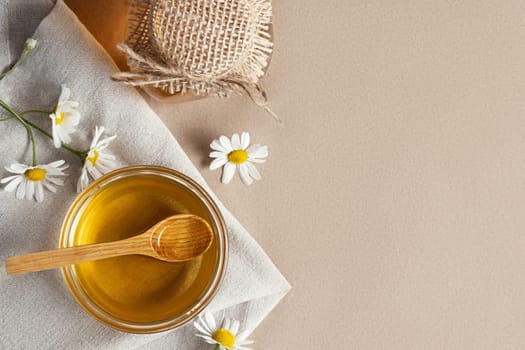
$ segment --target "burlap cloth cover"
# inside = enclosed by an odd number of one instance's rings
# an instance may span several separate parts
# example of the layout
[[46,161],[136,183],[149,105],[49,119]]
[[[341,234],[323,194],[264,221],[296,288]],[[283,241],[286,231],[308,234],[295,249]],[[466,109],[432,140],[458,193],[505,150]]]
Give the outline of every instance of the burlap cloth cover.
[[268,100],[260,82],[268,62],[272,49],[270,27],[272,12],[270,0],[135,0],[131,2],[129,25],[130,34],[126,42],[118,47],[127,55],[131,72],[115,73],[114,78],[129,84],[142,86],[147,85],[158,87],[170,94],[191,92],[198,95],[213,95],[224,97],[233,92],[245,92],[259,105],[267,109]]
[[[56,270],[17,276],[6,276],[4,262],[7,256],[56,247],[63,217],[76,195],[75,184],[80,174],[78,160],[66,152],[54,149],[49,141],[39,136],[37,138],[39,164],[63,158],[71,165],[64,186],[60,187],[57,194],[47,192],[43,203],[15,199],[14,194],[0,191],[0,309],[0,349],[210,349],[209,345],[199,341],[191,324],[171,332],[151,335],[136,335],[119,332],[103,325],[93,319],[76,303],[64,284],[61,274]],[[80,102],[82,117],[79,131],[75,135],[73,145],[82,148],[89,144],[95,125],[104,125],[109,133],[119,135],[111,147],[123,165],[154,164],[174,168],[190,176],[207,188],[202,178],[168,130],[143,99],[133,88],[111,81],[109,77],[117,71],[116,66],[63,2],[59,0],[51,12],[41,23],[33,36],[38,40],[39,46],[18,69],[0,81],[0,96],[16,110],[35,108],[52,108],[58,98],[61,84],[66,84],[71,90],[73,98]],[[253,330],[288,291],[289,285],[263,251],[231,214],[220,204],[229,230],[229,260],[225,277],[217,295],[208,309],[239,319],[246,329]],[[24,128],[11,121],[0,123],[0,177],[8,176],[3,167],[16,161],[30,162],[31,157]],[[0,27],[0,45],[22,36],[12,36],[12,28]],[[19,6],[18,1],[0,0],[0,9],[6,9]],[[48,128],[50,118],[34,116],[33,120]],[[3,11],[0,24],[9,23],[5,15],[13,11]],[[0,53],[4,61],[15,58],[7,56],[3,46]],[[16,28],[26,28],[17,23]]]

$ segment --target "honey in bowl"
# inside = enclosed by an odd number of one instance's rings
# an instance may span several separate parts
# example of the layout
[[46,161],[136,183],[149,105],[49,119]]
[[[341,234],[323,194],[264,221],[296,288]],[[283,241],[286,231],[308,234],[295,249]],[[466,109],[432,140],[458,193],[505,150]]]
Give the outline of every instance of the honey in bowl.
[[188,188],[188,185],[198,186],[180,174],[168,169],[145,167],[122,169],[102,179],[99,185],[93,184],[74,204],[64,224],[62,246],[81,245],[114,241],[130,237],[143,232],[154,224],[171,215],[186,213],[197,215],[207,220],[214,232],[213,245],[202,255],[188,262],[168,263],[150,257],[135,255],[117,257],[79,264],[65,269],[66,282],[81,305],[95,317],[111,326],[131,332],[152,332],[172,328],[190,319],[189,315],[204,307],[216,289],[224,268],[225,246],[225,234],[221,218],[212,202],[208,203],[200,187]]

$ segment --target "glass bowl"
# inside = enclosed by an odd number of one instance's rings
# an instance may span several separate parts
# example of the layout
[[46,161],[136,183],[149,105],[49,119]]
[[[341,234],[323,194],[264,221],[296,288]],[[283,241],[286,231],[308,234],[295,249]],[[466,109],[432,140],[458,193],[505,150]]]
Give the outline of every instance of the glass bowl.
[[106,242],[129,237],[142,232],[153,224],[168,216],[181,213],[191,213],[203,217],[210,225],[214,234],[214,240],[207,252],[192,261],[181,263],[168,263],[144,256],[134,255],[118,257],[66,266],[62,270],[65,281],[75,299],[89,314],[106,325],[132,333],[154,333],[178,327],[190,321],[209,303],[216,292],[224,273],[227,256],[227,238],[224,220],[216,205],[203,188],[190,178],[172,169],[150,166],[138,166],[119,169],[99,178],[80,194],[70,207],[63,224],[60,239],[60,248],[79,245]]

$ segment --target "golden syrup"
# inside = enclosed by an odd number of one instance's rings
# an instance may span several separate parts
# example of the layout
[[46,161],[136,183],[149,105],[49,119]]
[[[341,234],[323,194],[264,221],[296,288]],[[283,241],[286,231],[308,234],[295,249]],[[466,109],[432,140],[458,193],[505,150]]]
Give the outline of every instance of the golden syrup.
[[[191,261],[182,263],[167,263],[149,257],[134,255],[112,258],[91,262],[82,263],[75,266],[75,273],[82,289],[94,303],[111,315],[122,320],[140,323],[145,323],[172,318],[187,311],[204,292],[214,273],[217,253],[217,245],[215,239],[209,250],[201,256]],[[177,183],[161,176],[148,174],[119,178],[104,186],[86,203],[77,223],[73,241],[73,245],[80,245],[112,241],[126,238],[140,233],[164,218],[178,213],[190,213],[201,216],[211,222],[206,209],[195,195]]]

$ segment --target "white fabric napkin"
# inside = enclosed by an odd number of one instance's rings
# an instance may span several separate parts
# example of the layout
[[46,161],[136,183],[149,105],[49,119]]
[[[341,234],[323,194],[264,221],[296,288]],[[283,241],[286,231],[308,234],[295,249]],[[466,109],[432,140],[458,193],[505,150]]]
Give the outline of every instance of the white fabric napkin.
[[[14,193],[0,192],[0,349],[207,349],[211,347],[194,336],[195,330],[191,324],[173,331],[150,335],[133,335],[114,330],[93,319],[76,303],[66,287],[58,270],[17,276],[6,276],[4,262],[8,256],[28,252],[56,248],[63,217],[76,195],[75,188],[80,171],[78,159],[63,150],[56,150],[48,139],[37,134],[38,164],[45,164],[58,159],[65,159],[70,165],[66,182],[55,195],[47,191],[43,203],[15,199]],[[88,147],[95,126],[105,126],[108,135],[119,135],[109,148],[118,157],[122,165],[150,164],[167,166],[185,173],[207,188],[205,182],[166,127],[134,89],[112,81],[110,77],[117,69],[110,58],[63,2],[59,0],[49,15],[41,22],[33,36],[38,40],[38,47],[18,69],[0,81],[0,97],[17,111],[32,109],[52,109],[57,102],[62,83],[71,89],[72,99],[79,101],[82,115],[80,129],[71,144],[83,150]],[[289,285],[264,252],[241,225],[219,202],[229,230],[229,259],[225,276],[218,293],[207,309],[241,320],[244,329],[253,330],[289,290]],[[3,168],[14,162],[31,163],[31,153],[25,129],[16,121],[0,122],[0,178],[10,175]],[[50,119],[45,115],[29,117],[36,123],[49,130]],[[0,45],[5,43],[0,32]],[[5,52],[0,46],[0,57]]]

